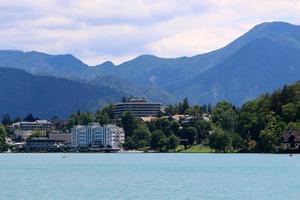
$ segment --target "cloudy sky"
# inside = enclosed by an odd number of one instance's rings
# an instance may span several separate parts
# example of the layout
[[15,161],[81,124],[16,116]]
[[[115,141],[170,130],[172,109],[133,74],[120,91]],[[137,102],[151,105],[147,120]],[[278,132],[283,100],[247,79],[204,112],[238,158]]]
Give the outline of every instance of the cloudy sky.
[[300,0],[165,0],[0,0],[0,49],[15,49],[27,51],[33,50],[56,54],[70,53],[91,65],[97,64],[109,60],[119,63],[135,57],[141,54],[154,54],[161,57],[168,57],[189,56],[207,52],[222,47],[257,24],[266,21],[284,21],[300,25]]

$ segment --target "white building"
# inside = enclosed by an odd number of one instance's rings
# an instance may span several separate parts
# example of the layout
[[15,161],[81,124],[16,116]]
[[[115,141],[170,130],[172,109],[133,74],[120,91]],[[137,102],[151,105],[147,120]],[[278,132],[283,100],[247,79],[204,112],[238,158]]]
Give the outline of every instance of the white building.
[[109,146],[113,148],[118,148],[120,144],[124,143],[125,141],[125,133],[123,129],[123,128],[117,126],[112,124],[107,124],[103,126],[103,142],[104,146]]
[[11,132],[12,131],[19,130],[26,131],[43,130],[47,130],[52,129],[52,123],[46,120],[37,120],[33,122],[27,122],[25,121],[13,123],[10,127]]
[[92,123],[86,126],[77,125],[79,126],[74,126],[71,131],[71,143],[72,147],[79,147],[100,146],[115,148],[118,148],[121,143],[124,143],[125,139],[125,135],[123,129],[115,125],[110,124],[102,126],[99,125],[101,124],[96,123]]

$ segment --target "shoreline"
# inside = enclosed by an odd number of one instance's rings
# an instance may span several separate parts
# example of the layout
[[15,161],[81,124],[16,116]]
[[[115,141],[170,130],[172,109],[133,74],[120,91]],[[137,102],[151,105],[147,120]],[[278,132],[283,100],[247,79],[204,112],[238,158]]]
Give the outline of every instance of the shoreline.
[[119,152],[44,152],[40,151],[42,152],[0,152],[0,154],[265,154],[280,155],[284,154],[289,155],[295,155],[300,154],[300,152],[286,152],[268,153],[250,152],[145,152],[141,151]]

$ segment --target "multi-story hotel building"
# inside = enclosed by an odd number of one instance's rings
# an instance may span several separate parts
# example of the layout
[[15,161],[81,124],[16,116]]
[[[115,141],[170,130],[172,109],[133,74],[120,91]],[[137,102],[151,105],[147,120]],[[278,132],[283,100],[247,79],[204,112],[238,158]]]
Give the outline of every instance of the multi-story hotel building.
[[123,128],[117,126],[113,124],[107,124],[103,126],[103,142],[104,146],[109,146],[113,148],[118,148],[120,144],[124,143],[125,141],[125,133],[123,129]]
[[111,124],[106,125],[102,126],[101,127],[99,123],[92,123],[85,126],[80,126],[82,125],[75,126],[72,128],[71,133],[71,146],[75,148],[81,147],[98,146],[108,147],[115,148],[119,148],[120,144],[124,143],[125,139],[125,134],[123,129],[115,125]]
[[162,105],[161,103],[147,102],[146,99],[142,98],[144,99],[131,99],[126,102],[123,102],[115,104],[114,113],[114,117],[116,118],[120,118],[123,113],[127,111],[129,111],[133,116],[137,117],[156,116],[160,113],[162,109]]
[[37,120],[33,122],[27,122],[25,121],[13,123],[10,127],[11,132],[12,131],[19,130],[26,131],[43,130],[47,130],[52,129],[52,123],[46,120]]

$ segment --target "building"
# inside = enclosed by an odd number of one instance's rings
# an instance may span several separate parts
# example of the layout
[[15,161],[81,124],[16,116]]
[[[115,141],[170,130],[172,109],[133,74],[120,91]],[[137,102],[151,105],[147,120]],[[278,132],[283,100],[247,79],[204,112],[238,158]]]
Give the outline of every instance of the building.
[[71,146],[75,148],[86,147],[100,147],[119,148],[120,144],[124,143],[125,139],[125,134],[123,129],[115,125],[111,124],[109,124],[102,126],[101,127],[99,123],[92,123],[85,126],[80,126],[82,125],[75,126],[72,128],[71,133]]
[[125,141],[125,133],[123,129],[123,128],[117,126],[112,124],[107,124],[103,126],[103,145],[107,147],[115,148],[119,148],[119,145],[124,143]]
[[31,130],[18,130],[18,129],[14,131],[14,139],[20,141],[25,140],[30,136],[32,135],[33,131]]
[[33,138],[26,140],[25,144],[20,147],[19,151],[41,152],[41,151],[46,152],[52,151],[54,152],[58,151],[62,151],[64,147],[63,141],[53,140],[50,139],[45,137],[40,137],[36,138]]
[[54,132],[50,132],[48,136],[48,137],[50,140],[59,141],[63,141],[66,146],[69,146],[71,143],[71,133],[66,133]]
[[131,112],[132,115],[136,117],[156,116],[162,111],[162,105],[161,103],[147,102],[146,99],[142,98],[144,99],[131,99],[125,102],[115,104],[114,113],[114,117],[118,119],[119,118],[120,118],[123,113],[127,111]]
[[52,123],[46,120],[37,120],[33,122],[27,122],[25,121],[13,123],[10,127],[10,129],[13,133],[16,130],[28,131],[41,130],[48,130],[52,129]]
[[56,130],[60,130],[62,129],[68,124],[69,120],[55,118],[55,119],[50,120],[51,124],[52,122],[52,127],[56,129]]
[[86,126],[78,125],[79,126],[74,126],[71,131],[71,146],[74,147],[88,147],[94,145],[102,145],[103,143],[103,127],[100,126],[99,123],[92,123]]
[[145,116],[147,117],[142,117],[140,118],[142,122],[149,122],[153,121],[157,119],[157,117],[153,116]]
[[176,115],[169,116],[168,120],[169,119],[171,121],[177,121],[178,122],[186,120],[189,116],[190,115],[185,115],[181,114],[180,116],[180,114],[176,114]]
[[300,150],[300,133],[296,132],[298,131],[293,131],[289,130],[289,131],[283,133],[282,136],[282,141],[281,145],[284,150]]

